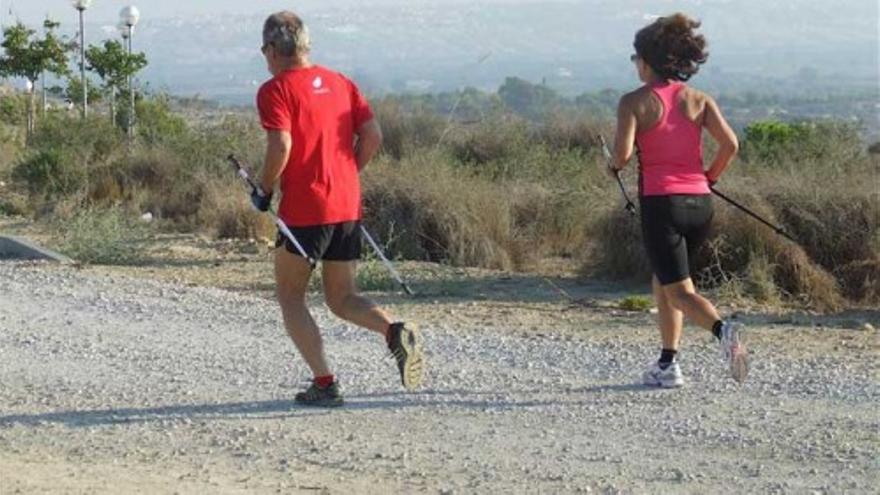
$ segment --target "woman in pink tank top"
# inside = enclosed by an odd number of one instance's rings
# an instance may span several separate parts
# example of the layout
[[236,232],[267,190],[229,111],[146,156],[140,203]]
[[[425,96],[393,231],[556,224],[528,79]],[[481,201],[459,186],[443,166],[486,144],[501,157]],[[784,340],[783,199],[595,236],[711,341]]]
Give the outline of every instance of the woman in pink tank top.
[[[637,33],[634,44],[636,52],[631,58],[637,67],[643,86],[623,96],[619,105],[614,164],[611,173],[618,174],[637,150],[640,176],[639,184],[643,240],[653,271],[653,290],[658,309],[662,348],[659,361],[651,364],[643,374],[644,384],[667,387],[680,387],[684,382],[677,358],[685,316],[699,326],[711,331],[719,341],[725,361],[734,379],[743,382],[748,371],[745,347],[741,341],[742,325],[721,319],[714,305],[696,292],[690,273],[690,263],[696,250],[707,238],[713,214],[710,185],[716,182],[737,152],[737,138],[711,97],[685,84],[708,58],[705,38],[695,32],[701,24],[680,13],[658,19]],[[704,128],[720,145],[708,169],[704,169],[702,142]]]

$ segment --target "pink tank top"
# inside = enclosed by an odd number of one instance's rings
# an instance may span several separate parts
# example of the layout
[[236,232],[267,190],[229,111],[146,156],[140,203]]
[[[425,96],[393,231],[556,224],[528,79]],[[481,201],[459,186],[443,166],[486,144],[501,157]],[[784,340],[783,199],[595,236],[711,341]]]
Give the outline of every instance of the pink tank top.
[[651,89],[662,102],[663,113],[659,121],[652,128],[640,133],[636,137],[640,167],[640,190],[642,196],[654,196],[680,194],[687,195],[696,195],[711,194],[703,167],[702,144],[702,128],[690,120],[680,108],[677,96],[686,86],[679,82],[664,82],[650,85]]

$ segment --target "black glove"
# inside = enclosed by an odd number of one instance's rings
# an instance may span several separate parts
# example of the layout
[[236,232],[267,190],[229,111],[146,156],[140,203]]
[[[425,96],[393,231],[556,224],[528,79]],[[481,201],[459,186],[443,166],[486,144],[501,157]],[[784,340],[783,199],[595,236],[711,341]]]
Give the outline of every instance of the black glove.
[[251,196],[251,201],[253,206],[259,211],[263,212],[267,212],[271,206],[272,198],[272,193],[265,194],[259,186],[253,189]]

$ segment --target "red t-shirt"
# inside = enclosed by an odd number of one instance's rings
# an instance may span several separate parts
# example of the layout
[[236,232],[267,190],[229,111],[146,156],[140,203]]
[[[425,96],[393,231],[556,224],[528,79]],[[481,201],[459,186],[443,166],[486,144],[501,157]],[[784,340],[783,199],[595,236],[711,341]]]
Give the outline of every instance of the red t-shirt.
[[319,66],[284,71],[264,84],[258,92],[257,102],[262,126],[267,130],[281,130],[291,132],[292,148],[289,160],[280,178],[282,197],[278,214],[286,224],[296,227],[324,225],[359,220],[361,213],[361,195],[359,175],[354,150],[355,131],[374,117],[370,107],[354,83],[338,73]]

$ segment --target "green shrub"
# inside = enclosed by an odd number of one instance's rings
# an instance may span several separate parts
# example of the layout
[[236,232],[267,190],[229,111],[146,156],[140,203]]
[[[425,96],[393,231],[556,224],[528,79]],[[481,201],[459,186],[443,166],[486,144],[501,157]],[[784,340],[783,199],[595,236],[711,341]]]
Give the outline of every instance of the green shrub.
[[80,262],[92,264],[128,264],[140,262],[144,259],[145,247],[144,242],[150,232],[147,225],[134,219],[134,215],[128,215],[120,208],[101,209],[83,208],[75,213],[72,218],[56,222],[55,227],[61,236],[60,249],[63,253]]
[[124,152],[124,135],[107,121],[103,116],[93,115],[85,120],[78,117],[61,113],[55,114],[51,113],[44,119],[39,120],[35,133],[28,144],[31,149],[38,150],[57,150],[62,153],[64,161],[72,166],[89,168],[91,165],[103,163],[112,156]]
[[65,158],[62,151],[58,149],[47,149],[33,152],[24,158],[13,170],[13,178],[25,184],[28,191],[33,195],[40,195],[46,198],[55,198],[72,194],[82,189],[87,179],[88,173],[84,167],[73,163]]
[[772,166],[786,165],[800,172],[816,168],[823,169],[831,169],[839,173],[839,165],[865,154],[858,128],[849,123],[829,121],[790,123],[774,121],[760,121],[745,127],[745,137],[742,147],[742,156],[746,161]]
[[[172,142],[187,137],[189,127],[184,119],[179,115],[172,112],[170,106],[170,100],[162,95],[151,98],[138,100],[136,104],[136,116],[135,127],[138,135],[142,141],[148,145],[154,145],[165,142]],[[128,107],[123,106],[118,117],[120,122],[124,123],[122,127],[127,127]]]
[[625,297],[618,303],[618,307],[623,310],[629,311],[644,312],[654,308],[654,300],[650,297],[638,295],[631,295]]
[[22,95],[7,95],[5,96],[0,96],[0,122],[10,125],[17,126],[25,126],[27,119],[27,98]]

